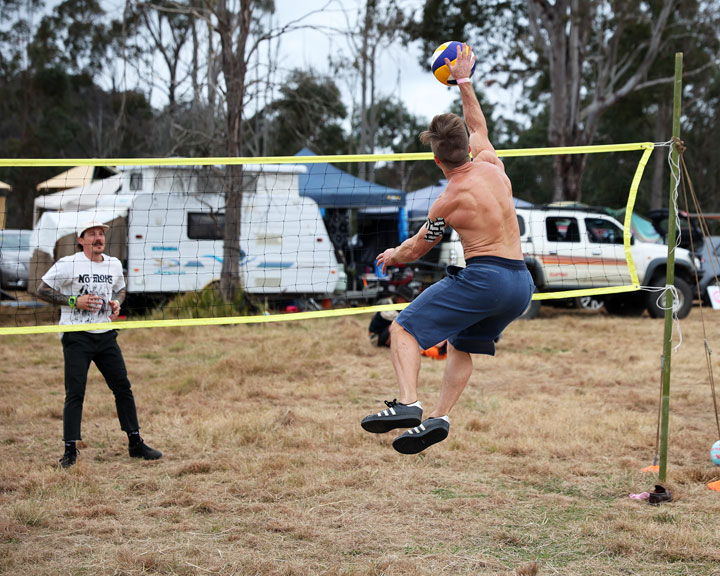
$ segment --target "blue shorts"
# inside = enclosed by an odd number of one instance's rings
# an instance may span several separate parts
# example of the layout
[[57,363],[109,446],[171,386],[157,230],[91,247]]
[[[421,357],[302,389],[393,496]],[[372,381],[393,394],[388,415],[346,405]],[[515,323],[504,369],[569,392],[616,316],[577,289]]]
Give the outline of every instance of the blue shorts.
[[491,256],[482,256],[469,259],[465,268],[450,265],[447,269],[448,276],[425,290],[398,315],[396,321],[415,338],[422,349],[427,349],[446,339],[458,350],[470,353],[494,355],[495,351],[494,341],[511,322],[523,314],[530,302],[535,288],[532,278],[523,261]]

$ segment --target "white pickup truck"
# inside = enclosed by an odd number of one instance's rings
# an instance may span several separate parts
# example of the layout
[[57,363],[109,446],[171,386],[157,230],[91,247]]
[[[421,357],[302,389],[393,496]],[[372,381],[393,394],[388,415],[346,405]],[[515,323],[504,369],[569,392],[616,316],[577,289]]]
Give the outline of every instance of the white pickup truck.
[[[622,224],[602,211],[568,208],[518,208],[517,212],[525,261],[533,277],[539,293],[629,285],[631,280],[624,249]],[[631,252],[640,284],[644,286],[662,287],[666,285],[667,245],[642,242],[632,238]],[[664,310],[658,303],[659,292],[636,291],[595,297],[597,301],[603,301],[608,312],[623,315],[639,315],[646,309],[650,316],[656,318],[664,316]],[[678,316],[683,319],[689,314],[693,300],[691,287],[698,262],[692,259],[688,250],[678,248],[675,253],[675,285],[678,296],[677,302]],[[437,270],[448,264],[464,266],[463,249],[456,231],[450,231],[440,245],[434,249],[429,258],[436,261]],[[537,314],[542,301],[534,300],[525,317],[530,318]]]

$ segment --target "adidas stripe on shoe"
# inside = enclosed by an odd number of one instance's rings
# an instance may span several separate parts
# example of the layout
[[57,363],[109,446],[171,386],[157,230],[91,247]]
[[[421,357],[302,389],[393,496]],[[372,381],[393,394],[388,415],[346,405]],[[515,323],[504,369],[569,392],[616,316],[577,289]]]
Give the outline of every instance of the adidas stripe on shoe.
[[420,424],[422,420],[422,407],[419,401],[409,405],[399,403],[395,400],[391,401],[385,401],[387,408],[379,413],[367,416],[362,420],[361,425],[366,431],[373,433],[385,433],[397,428],[408,428],[416,426]]
[[393,446],[396,451],[405,454],[416,454],[424,450],[430,446],[443,440],[448,436],[450,427],[449,420],[445,417],[429,418],[424,421],[418,426],[411,429],[398,436],[393,442]]

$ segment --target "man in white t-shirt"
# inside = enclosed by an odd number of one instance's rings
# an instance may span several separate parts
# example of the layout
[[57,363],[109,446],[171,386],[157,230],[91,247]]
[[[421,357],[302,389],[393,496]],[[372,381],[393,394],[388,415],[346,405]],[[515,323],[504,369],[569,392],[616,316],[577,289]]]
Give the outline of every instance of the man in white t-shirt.
[[[91,362],[95,363],[115,397],[117,413],[121,428],[128,435],[130,456],[150,460],[161,459],[162,453],[146,445],[140,436],[136,407],[122,353],[116,341],[117,331],[109,329],[63,332],[62,341],[65,364],[65,399],[63,415],[64,454],[60,461],[62,467],[67,468],[75,464],[78,452],[75,443],[81,439],[81,420],[88,372]],[[77,230],[79,251],[73,255],[59,259],[42,278],[42,282],[36,296],[48,302],[61,305],[60,325],[94,324],[110,322],[118,316],[125,293],[125,283],[120,260],[103,254],[105,246],[105,232],[109,227],[102,223],[92,221],[82,224]]]

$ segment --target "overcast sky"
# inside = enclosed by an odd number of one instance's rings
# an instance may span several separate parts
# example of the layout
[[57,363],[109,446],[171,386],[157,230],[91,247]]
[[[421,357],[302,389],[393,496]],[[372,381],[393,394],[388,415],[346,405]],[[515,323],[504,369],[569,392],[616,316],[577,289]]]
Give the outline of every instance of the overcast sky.
[[[315,70],[320,73],[328,72],[328,55],[332,52],[349,54],[348,41],[340,34],[330,35],[324,28],[347,28],[346,14],[352,19],[364,10],[365,0],[334,0],[328,5],[328,0],[275,0],[276,10],[275,16],[279,25],[298,19],[311,12],[327,6],[322,12],[312,15],[301,22],[313,28],[299,30],[286,34],[280,42],[280,58],[283,68],[299,68]],[[420,49],[417,44],[405,48],[398,41],[391,48],[384,50],[379,58],[376,79],[376,96],[397,96],[409,111],[428,120],[436,114],[446,112],[457,94],[457,88],[448,88],[438,82],[430,72],[429,63],[430,54],[423,55],[426,65],[419,64]],[[424,4],[423,0],[400,0],[399,4],[404,8],[420,10]],[[338,82],[338,86],[345,91],[346,102],[350,108],[349,87],[343,82]],[[359,88],[355,96],[359,100]]]
[[[277,82],[282,82],[282,73],[297,68],[312,70],[320,74],[328,74],[330,56],[350,55],[348,40],[340,31],[347,29],[364,10],[366,0],[275,0],[274,28],[293,22],[302,28],[284,34],[279,43],[280,52],[275,59],[278,67]],[[446,112],[457,95],[457,88],[448,88],[437,81],[430,71],[429,64],[430,54],[422,55],[424,65],[420,64],[421,51],[418,43],[405,48],[399,41],[392,46],[382,50],[379,56],[376,71],[376,97],[393,96],[401,100],[410,112],[428,121],[436,114]],[[336,83],[343,93],[343,98],[350,114],[353,97],[359,103],[360,93],[358,85],[348,85],[347,78],[336,78]],[[162,88],[164,80],[159,80],[151,95],[153,105],[161,107],[167,104],[166,91]],[[103,5],[111,16],[118,17],[124,9],[124,0],[102,0]],[[424,4],[424,0],[395,0],[404,10],[420,13]],[[162,78],[165,74],[165,66],[159,59],[151,73]],[[266,46],[262,51],[261,58],[267,59]],[[50,7],[60,0],[49,0]],[[189,61],[189,53],[185,59]]]

